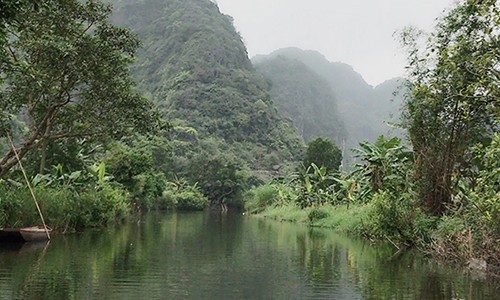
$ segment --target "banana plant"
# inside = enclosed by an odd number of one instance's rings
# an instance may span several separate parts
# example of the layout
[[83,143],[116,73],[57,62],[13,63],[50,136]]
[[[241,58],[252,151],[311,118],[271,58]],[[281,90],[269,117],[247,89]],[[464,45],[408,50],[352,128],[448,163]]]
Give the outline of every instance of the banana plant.
[[113,178],[110,176],[106,176],[106,164],[103,162],[98,163],[100,164],[95,163],[87,167],[87,170],[91,176],[92,177],[97,180],[98,185],[102,186],[103,185],[107,182],[108,182]]
[[373,193],[387,188],[395,188],[395,185],[405,184],[406,180],[405,173],[408,173],[409,165],[408,163],[411,158],[411,154],[405,146],[401,144],[401,139],[394,137],[387,139],[381,134],[375,143],[365,142],[360,143],[360,148],[354,149],[358,156],[364,163],[356,165],[355,170],[352,174],[353,177],[358,177],[362,185],[368,186]]
[[331,202],[335,196],[335,192],[333,187],[334,181],[334,177],[328,173],[326,167],[318,167],[316,164],[312,163],[306,168],[302,168],[302,171],[299,176],[300,192],[300,196],[298,200],[302,207],[304,207]]
[[338,195],[343,198],[339,200],[343,200],[347,204],[347,208],[349,208],[349,205],[354,202],[358,196],[356,192],[358,187],[358,185],[357,181],[353,178],[346,176],[345,178],[341,178],[335,177],[334,178],[338,185]]

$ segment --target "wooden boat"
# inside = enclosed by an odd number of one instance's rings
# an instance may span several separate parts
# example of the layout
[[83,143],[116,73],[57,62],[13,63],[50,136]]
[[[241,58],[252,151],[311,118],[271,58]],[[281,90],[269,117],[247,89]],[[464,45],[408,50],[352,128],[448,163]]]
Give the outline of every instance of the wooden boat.
[[19,228],[4,228],[0,229],[0,242],[31,242],[48,240],[47,231],[50,233],[53,230],[47,226],[45,230],[44,225],[38,225],[36,226],[25,227]]

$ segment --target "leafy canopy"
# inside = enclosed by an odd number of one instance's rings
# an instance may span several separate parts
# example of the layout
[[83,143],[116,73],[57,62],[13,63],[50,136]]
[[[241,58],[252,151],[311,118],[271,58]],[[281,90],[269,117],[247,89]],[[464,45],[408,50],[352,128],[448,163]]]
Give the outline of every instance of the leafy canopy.
[[[21,1],[16,4],[15,16],[8,15],[10,21],[5,23],[2,32],[6,37],[0,40],[2,47],[0,73],[2,78],[0,90],[0,138],[13,131],[13,123],[20,120],[25,126],[24,130],[18,133],[16,139],[20,144],[17,149],[21,157],[33,149],[45,146],[49,143],[61,139],[84,137],[91,139],[117,138],[134,130],[145,131],[152,130],[156,119],[151,102],[136,92],[128,68],[139,42],[128,30],[109,24],[108,19],[111,12],[111,6],[101,1],[95,0],[80,1],[76,0],[42,1],[36,5]],[[8,170],[17,163],[11,151],[6,150],[0,160],[0,177],[5,175]]]
[[342,153],[340,149],[332,142],[328,138],[318,137],[308,143],[306,154],[304,161],[304,166],[309,167],[312,163],[319,167],[325,167],[328,172],[334,172],[338,171],[342,160]]
[[420,197],[425,207],[430,211],[437,214],[445,212],[451,201],[454,187],[461,177],[466,176],[466,170],[474,167],[471,152],[472,147],[477,143],[486,144],[490,143],[493,132],[498,131],[500,110],[500,74],[499,70],[500,58],[500,8],[496,0],[468,0],[460,3],[443,18],[430,38],[425,49],[419,49],[415,29],[403,32],[403,41],[409,49],[409,69],[411,73],[411,96],[406,103],[406,121],[416,158],[416,176]]

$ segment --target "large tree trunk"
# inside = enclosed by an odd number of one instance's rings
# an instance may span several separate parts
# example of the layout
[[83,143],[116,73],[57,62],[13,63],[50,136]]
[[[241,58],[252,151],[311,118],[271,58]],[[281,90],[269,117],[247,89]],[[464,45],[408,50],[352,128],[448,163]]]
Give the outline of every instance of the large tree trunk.
[[[12,150],[12,145],[10,145],[11,149],[6,153],[4,155],[0,160],[0,178],[2,178],[15,166],[19,163],[13,149]],[[36,134],[32,134],[29,139],[19,146],[17,148],[15,145],[18,157],[21,159],[32,149],[39,147],[40,143],[42,143],[45,141],[42,137],[39,141]]]
[[[51,121],[54,117],[58,110],[58,106],[54,105],[49,108],[46,112],[42,120],[36,125],[30,126],[30,134],[25,140],[16,150],[20,159],[21,159],[25,156],[27,152],[42,145],[46,145],[47,142],[50,136],[50,127]],[[18,164],[18,162],[13,150],[14,149],[10,149],[0,160],[0,178],[3,178],[8,172],[11,168]]]
[[[3,178],[10,170],[10,169],[18,164],[18,161],[12,149],[10,149],[2,158],[0,161],[0,178]],[[25,156],[29,149],[33,148],[33,142],[29,143],[26,143],[22,146],[20,148],[16,149],[19,159],[21,159]]]

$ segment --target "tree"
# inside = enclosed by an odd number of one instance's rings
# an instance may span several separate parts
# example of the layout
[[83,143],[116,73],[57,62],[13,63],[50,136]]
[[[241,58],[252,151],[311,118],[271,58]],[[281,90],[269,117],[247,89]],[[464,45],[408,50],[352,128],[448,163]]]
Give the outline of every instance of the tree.
[[205,196],[209,199],[212,205],[219,205],[224,210],[227,208],[228,203],[235,205],[243,190],[245,179],[239,169],[238,165],[231,161],[229,157],[222,155],[209,158],[205,155],[200,155],[192,159],[190,166],[191,180],[196,183]]
[[[80,1],[76,0],[48,0],[32,5],[27,1],[17,1],[14,22],[4,22],[2,32],[6,38],[0,40],[2,44],[0,94],[0,138],[12,132],[12,120],[21,119],[27,126],[26,132],[16,137],[18,156],[23,157],[33,149],[41,149],[40,168],[43,172],[45,165],[47,144],[62,139],[73,138],[102,139],[116,138],[132,131],[148,131],[154,127],[156,118],[151,102],[133,90],[134,84],[129,74],[128,66],[132,62],[134,53],[140,43],[128,30],[111,25],[107,20],[111,12],[111,6],[97,0]],[[12,150],[7,150],[0,159],[0,178],[18,163]]]
[[328,172],[334,172],[338,171],[342,160],[342,153],[340,149],[333,143],[327,138],[317,137],[308,143],[308,145],[305,158],[303,163],[306,168],[313,163],[319,167],[325,167]]
[[405,45],[409,47],[409,62],[411,95],[406,104],[406,123],[415,153],[415,175],[422,204],[430,213],[441,214],[445,212],[452,199],[453,191],[459,179],[465,175],[465,170],[473,168],[474,163],[471,157],[471,147],[477,143],[488,144],[491,140],[492,133],[499,129],[498,116],[500,112],[500,42],[499,38],[500,26],[499,4],[494,0],[467,0],[460,3],[438,23],[435,33],[431,35],[424,50],[418,48],[414,31],[405,31],[402,37]]

